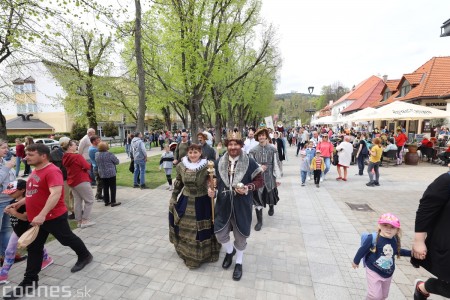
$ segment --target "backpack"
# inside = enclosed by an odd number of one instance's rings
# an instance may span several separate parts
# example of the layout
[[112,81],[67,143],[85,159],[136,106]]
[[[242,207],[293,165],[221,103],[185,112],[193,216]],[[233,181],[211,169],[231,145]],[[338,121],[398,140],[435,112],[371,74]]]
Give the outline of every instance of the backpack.
[[[377,232],[373,232],[369,233],[370,232],[365,232],[361,234],[361,239],[360,246],[362,246],[365,242],[367,239],[371,238],[372,240],[372,248],[376,247],[376,240]],[[362,260],[364,267],[366,267],[365,260],[364,261],[365,256]]]
[[361,150],[361,154],[364,155],[368,155],[369,153],[369,149],[367,141],[364,140],[365,147]]

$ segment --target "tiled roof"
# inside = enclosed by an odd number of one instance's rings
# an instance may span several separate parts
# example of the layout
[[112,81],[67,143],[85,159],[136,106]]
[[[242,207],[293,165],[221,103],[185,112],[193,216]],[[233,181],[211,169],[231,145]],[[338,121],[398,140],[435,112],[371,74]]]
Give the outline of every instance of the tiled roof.
[[16,117],[18,118],[11,119],[7,121],[6,122],[6,128],[9,129],[53,129],[53,127],[46,123],[38,119],[32,119],[26,120],[24,121],[22,117]]
[[386,83],[386,88],[387,86],[392,93],[398,90],[398,86],[400,81],[400,79],[395,79],[397,80],[388,80],[384,83]]
[[400,81],[398,85],[400,87],[406,79],[411,85],[411,90],[403,97],[396,97],[401,93],[398,91],[392,95],[385,101],[376,103],[375,106],[380,106],[391,103],[398,100],[407,101],[424,98],[436,98],[446,96],[446,97],[450,96],[450,56],[445,57],[434,57],[421,66],[411,74],[405,74]]
[[354,98],[355,101],[342,111],[341,113],[348,113],[357,110],[363,109],[371,106],[379,101],[381,97],[381,92],[385,86],[384,81],[380,78],[376,76],[372,76],[362,83],[365,83],[361,85],[355,89],[352,97],[358,96],[358,98]]

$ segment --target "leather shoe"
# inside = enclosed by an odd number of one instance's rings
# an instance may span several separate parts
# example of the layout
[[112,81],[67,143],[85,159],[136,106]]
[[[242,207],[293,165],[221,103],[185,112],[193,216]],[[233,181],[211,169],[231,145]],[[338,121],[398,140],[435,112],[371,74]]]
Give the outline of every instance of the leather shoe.
[[236,251],[233,247],[233,252],[230,254],[227,253],[225,256],[224,260],[222,264],[222,268],[227,269],[231,266],[232,262],[232,259],[236,252]]
[[121,202],[113,202],[115,203],[111,203],[111,207],[113,207],[121,205]]
[[235,267],[233,274],[233,280],[238,281],[241,279],[242,275],[242,264],[236,264]]
[[77,272],[81,270],[88,264],[93,260],[93,257],[91,253],[89,253],[89,254],[86,258],[82,259],[78,259],[78,260],[74,266],[72,267],[71,272],[73,273]]
[[273,216],[274,212],[274,205],[269,205],[268,215],[271,216]]

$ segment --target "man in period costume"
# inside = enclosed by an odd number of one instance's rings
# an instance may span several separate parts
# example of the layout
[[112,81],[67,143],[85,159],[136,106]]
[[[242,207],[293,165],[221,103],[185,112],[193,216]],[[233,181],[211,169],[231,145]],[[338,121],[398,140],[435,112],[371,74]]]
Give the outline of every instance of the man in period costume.
[[271,217],[274,213],[274,205],[276,205],[279,199],[278,194],[277,187],[280,183],[275,180],[281,177],[281,163],[278,157],[278,152],[276,148],[269,143],[269,133],[267,129],[263,128],[257,131],[255,135],[259,143],[257,146],[253,147],[249,154],[250,157],[254,158],[263,170],[264,186],[263,186],[253,193],[254,197],[254,202],[257,219],[257,223],[255,226],[255,230],[257,231],[261,230],[263,217],[262,216],[262,208],[269,204],[269,209],[268,213]]
[[[215,172],[217,180],[217,198],[215,208],[215,214],[214,231],[219,242],[224,246],[226,253],[222,266],[224,269],[228,269],[232,263],[232,258],[236,253],[236,262],[233,274],[233,280],[240,280],[243,271],[242,268],[243,254],[247,244],[246,241],[250,234],[252,217],[252,192],[259,188],[263,185],[263,180],[261,174],[262,170],[255,161],[242,151],[243,143],[239,133],[230,136],[224,141],[228,151],[219,159],[215,163]],[[215,193],[213,189],[209,188],[208,193],[209,197],[214,197]],[[234,248],[230,236],[230,230],[233,230],[234,240]]]

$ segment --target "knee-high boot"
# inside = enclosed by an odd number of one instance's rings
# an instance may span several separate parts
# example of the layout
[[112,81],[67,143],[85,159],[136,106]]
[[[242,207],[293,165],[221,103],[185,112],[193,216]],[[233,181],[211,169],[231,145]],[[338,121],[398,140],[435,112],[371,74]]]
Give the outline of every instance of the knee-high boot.
[[262,209],[255,209],[257,219],[257,223],[254,228],[256,232],[257,231],[260,231],[263,223]]

